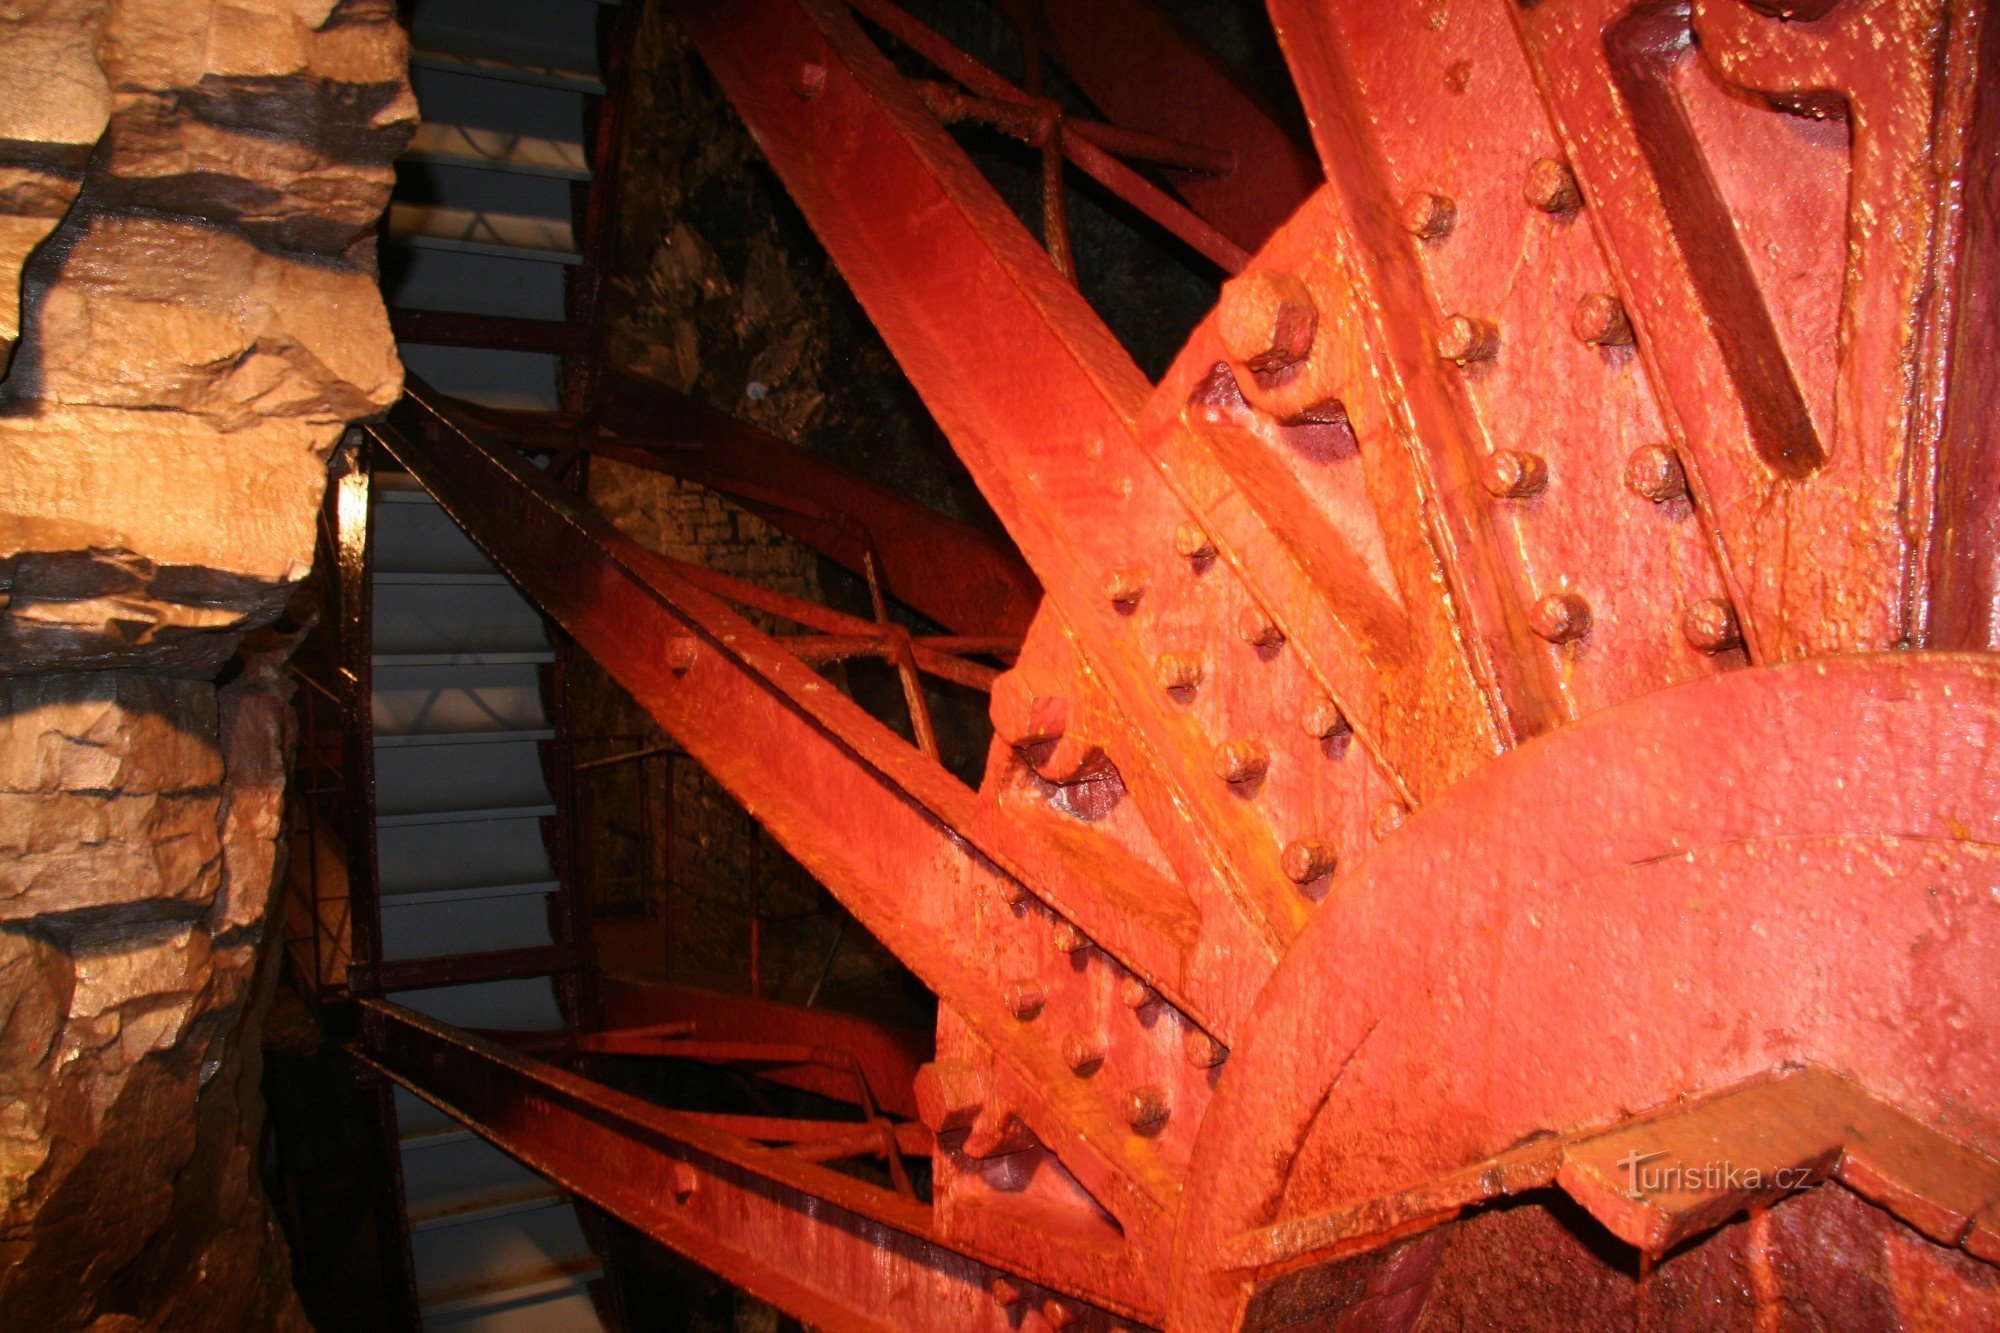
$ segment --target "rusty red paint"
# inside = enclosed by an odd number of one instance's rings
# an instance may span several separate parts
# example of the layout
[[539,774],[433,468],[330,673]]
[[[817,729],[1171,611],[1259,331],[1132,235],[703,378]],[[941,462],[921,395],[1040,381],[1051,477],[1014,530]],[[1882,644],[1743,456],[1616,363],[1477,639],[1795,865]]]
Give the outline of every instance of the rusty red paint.
[[[1032,566],[997,611],[1019,654],[991,685],[996,741],[977,792],[826,689],[806,660],[953,650],[793,606],[825,640],[794,655],[721,604],[758,596],[640,552],[541,478],[439,419],[390,447],[525,587],[941,997],[934,1050],[892,1049],[781,1008],[606,987],[610,1031],[582,1047],[752,1063],[838,1098],[852,1057],[885,1120],[843,1130],[625,1117],[594,1142],[654,1185],[647,1199],[552,1152],[552,1129],[518,1123],[512,1096],[561,1082],[378,1007],[376,1061],[437,1096],[417,1053],[441,1047],[461,1112],[700,1260],[829,1326],[1401,1327],[1461,1323],[1693,1325],[1841,1306],[1863,1324],[1915,1318],[1910,1292],[1962,1326],[1991,1321],[2000,1280],[2000,1051],[1991,1019],[2000,904],[1987,889],[2000,795],[1986,760],[2000,726],[1993,624],[1993,226],[1981,167],[2000,146],[2000,29],[1983,3],[1803,4],[1272,0],[1325,182],[1251,101],[1199,73],[1184,39],[1139,2],[1012,4],[1029,40],[1129,135],[1058,124],[1048,104],[964,59],[879,0],[857,7],[964,87],[909,83],[834,0],[672,0],[672,9]],[[937,122],[978,114],[1040,145],[1233,151],[1229,176],[1169,175],[1193,214],[1253,255],[1159,385],[1148,385],[1064,272]],[[1617,1164],[1652,1136],[1681,1164],[1740,1158],[1789,1182],[1621,1195]],[[719,464],[704,478],[828,543],[849,539],[780,459],[781,479]],[[894,1167],[929,1149],[934,1203],[828,1182],[806,1158],[853,1151]],[[920,526],[888,520],[909,542],[883,570],[906,600],[931,577]],[[969,570],[936,582],[960,635],[992,632]],[[749,1233],[822,1258],[780,1283],[744,1249]],[[748,1172],[783,1185],[784,1218],[732,1213]],[[606,447],[659,447],[649,425],[607,417]]]

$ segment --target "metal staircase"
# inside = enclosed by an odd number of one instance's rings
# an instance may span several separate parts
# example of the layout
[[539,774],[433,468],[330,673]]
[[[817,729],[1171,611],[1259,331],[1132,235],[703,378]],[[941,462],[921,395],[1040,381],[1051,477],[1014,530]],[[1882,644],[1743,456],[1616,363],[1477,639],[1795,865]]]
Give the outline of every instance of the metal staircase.
[[[458,1027],[503,1032],[527,1043],[564,1041],[576,1014],[576,951],[562,940],[568,906],[551,841],[559,808],[543,764],[563,754],[543,698],[555,654],[540,616],[417,484],[401,473],[379,473],[369,488],[369,707],[366,727],[373,772],[375,947],[357,951],[356,986]],[[409,1093],[397,1092],[392,1102],[410,1285],[423,1328],[568,1330],[601,1328],[586,1284],[601,1275],[572,1204],[561,1190]]]
[[[581,917],[565,892],[558,801],[569,763],[548,702],[560,698],[558,655],[542,617],[407,474],[364,472],[366,525],[367,757],[372,776],[374,886],[355,903],[356,924],[374,943],[356,950],[355,993],[382,995],[453,1026],[507,1034],[529,1048],[566,1043],[582,1018]],[[407,366],[459,398],[496,408],[556,410],[578,392],[575,357],[587,358],[595,284],[592,219],[608,215],[587,145],[591,128],[615,117],[602,67],[622,37],[619,10],[587,0],[420,0],[409,7],[413,81],[425,117],[403,161],[383,237],[384,283]],[[420,1098],[397,1089],[383,1119],[397,1146],[408,1295],[423,1328],[564,1333],[603,1327],[587,1286],[603,1273],[566,1194]]]

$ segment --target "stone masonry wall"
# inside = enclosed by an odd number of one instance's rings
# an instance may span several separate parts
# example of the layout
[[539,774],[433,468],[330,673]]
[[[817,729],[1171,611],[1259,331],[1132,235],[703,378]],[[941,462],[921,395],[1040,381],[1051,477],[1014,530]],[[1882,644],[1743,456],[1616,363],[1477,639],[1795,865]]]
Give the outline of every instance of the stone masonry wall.
[[392,0],[0,0],[0,536],[0,1328],[302,1328],[281,1239],[254,1171],[259,1133],[257,1013],[275,958],[264,942],[281,856],[290,717],[284,663],[298,632],[281,615],[312,561],[315,517],[342,423],[381,411],[400,393],[401,375],[376,282],[372,231],[416,116]]

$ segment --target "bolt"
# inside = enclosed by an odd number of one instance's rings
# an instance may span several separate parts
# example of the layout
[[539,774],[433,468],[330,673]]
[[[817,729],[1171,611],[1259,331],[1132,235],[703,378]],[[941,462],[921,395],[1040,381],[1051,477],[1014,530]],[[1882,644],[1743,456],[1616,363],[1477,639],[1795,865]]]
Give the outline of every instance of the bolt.
[[1529,169],[1524,188],[1524,198],[1535,208],[1552,215],[1567,215],[1582,206],[1582,196],[1574,174],[1566,164],[1556,159],[1545,157],[1534,162]]
[[1438,239],[1449,233],[1455,221],[1455,204],[1449,197],[1429,192],[1416,192],[1407,197],[1402,206],[1401,219],[1406,230],[1421,239]]
[[1218,777],[1230,784],[1247,783],[1263,777],[1269,767],[1269,759],[1262,747],[1253,742],[1244,740],[1232,740],[1225,742],[1216,748],[1213,758],[1214,769]]
[[1341,707],[1330,698],[1323,696],[1314,696],[1306,700],[1300,713],[1300,725],[1307,735],[1316,739],[1324,740],[1339,734],[1348,728],[1348,724]]
[[1156,675],[1162,687],[1171,690],[1183,689],[1192,691],[1202,683],[1204,674],[1202,658],[1197,653],[1182,651],[1169,651],[1161,654],[1156,660]]
[[1035,694],[1026,677],[1017,671],[1010,671],[998,676],[993,685],[989,710],[995,734],[1015,749],[1026,749],[1062,737],[1067,729],[1070,709],[1069,701],[1061,696]]
[[1246,643],[1259,648],[1275,648],[1284,642],[1283,630],[1259,607],[1253,605],[1243,608],[1237,619],[1238,634]]
[[1567,643],[1582,638],[1590,629],[1592,618],[1589,606],[1580,596],[1570,593],[1551,593],[1540,598],[1529,611],[1530,628],[1540,637],[1552,643]]
[[1686,609],[1682,623],[1683,634],[1689,644],[1701,652],[1713,654],[1740,646],[1742,640],[1740,623],[1732,605],[1724,598],[1711,598],[1695,602]]
[[1050,1328],[1058,1333],[1076,1321],[1080,1316],[1080,1311],[1074,1303],[1064,1299],[1052,1296],[1044,1301],[1042,1308],[1043,1318]]
[[1089,938],[1069,921],[1059,918],[1054,925],[1052,933],[1053,943],[1058,950],[1066,954],[1074,954],[1092,947]]
[[1006,1007],[1016,1019],[1023,1022],[1031,1021],[1041,1013],[1046,1003],[1046,993],[1039,984],[1031,980],[1022,980],[1010,984],[1004,996]]
[[1383,839],[1400,827],[1409,815],[1409,807],[1400,800],[1392,798],[1378,803],[1370,814],[1370,828],[1372,835],[1378,840]]
[[1121,606],[1128,606],[1136,604],[1146,589],[1147,583],[1145,571],[1130,567],[1119,567],[1108,571],[1103,582],[1104,595],[1111,601]]
[[1686,476],[1678,457],[1670,447],[1662,444],[1640,446],[1629,455],[1624,474],[1625,485],[1636,495],[1656,503],[1662,503],[1687,494]]
[[1547,465],[1542,457],[1532,453],[1510,450],[1497,450],[1487,455],[1482,464],[1481,479],[1488,492],[1498,498],[1525,498],[1540,492],[1547,483]]
[[1228,1050],[1207,1033],[1193,1027],[1183,1029],[1182,1042],[1184,1056],[1192,1066],[1198,1069],[1212,1068],[1227,1059]]
[[1063,1058],[1073,1073],[1080,1077],[1087,1077],[1100,1067],[1107,1053],[1108,1042],[1102,1033],[1075,1033],[1066,1038],[1063,1045]]
[[984,1108],[986,1093],[983,1077],[977,1069],[963,1062],[946,1060],[921,1065],[912,1084],[920,1121],[936,1135],[969,1128]]
[[1496,332],[1489,323],[1463,314],[1452,314],[1445,322],[1437,338],[1436,349],[1440,356],[1461,365],[1492,358],[1497,350],[1498,341]]
[[1281,866],[1288,879],[1297,885],[1304,886],[1331,873],[1337,865],[1337,856],[1331,845],[1318,839],[1301,839],[1287,843],[1281,851]]
[[1253,270],[1226,283],[1217,314],[1217,332],[1230,358],[1253,371],[1269,373],[1297,364],[1310,352],[1319,314],[1305,283],[1296,274],[1274,270]]
[[1168,1118],[1170,1106],[1167,1090],[1156,1085],[1146,1085],[1133,1090],[1126,1096],[1124,1109],[1127,1122],[1134,1130],[1139,1131],[1161,1124]]
[[1159,998],[1157,992],[1137,976],[1127,974],[1120,983],[1120,998],[1125,1005],[1136,1012],[1156,1002]]
[[989,1283],[988,1290],[997,1307],[1004,1308],[1011,1307],[1023,1299],[1026,1293],[1020,1285],[1003,1276],[997,1276]]
[[1191,561],[1210,559],[1216,554],[1216,549],[1209,535],[1199,523],[1189,521],[1178,524],[1174,534],[1174,548],[1179,555]]
[[1622,304],[1614,294],[1592,291],[1578,301],[1571,328],[1577,338],[1586,343],[1599,346],[1625,346],[1634,343],[1634,334]]
[[665,652],[665,664],[669,671],[676,676],[685,675],[695,664],[698,654],[698,643],[691,635],[677,635],[670,639]]
[[795,93],[803,100],[813,100],[824,90],[827,78],[827,70],[822,64],[808,62],[801,65],[794,84]]
[[686,1203],[696,1192],[699,1186],[699,1175],[692,1165],[684,1161],[677,1161],[672,1168],[672,1192],[677,1202]]

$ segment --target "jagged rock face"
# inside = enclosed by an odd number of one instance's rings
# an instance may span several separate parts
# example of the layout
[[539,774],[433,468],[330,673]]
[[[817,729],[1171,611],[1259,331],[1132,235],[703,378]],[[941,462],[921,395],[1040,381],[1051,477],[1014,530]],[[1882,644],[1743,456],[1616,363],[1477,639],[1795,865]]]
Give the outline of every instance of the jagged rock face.
[[303,1327],[271,1210],[256,1187],[257,992],[267,989],[272,890],[281,864],[289,715],[283,663],[294,636],[267,630],[311,565],[316,512],[343,423],[381,411],[400,393],[400,375],[375,279],[372,231],[416,115],[390,0],[0,0],[0,388],[0,1328]]

